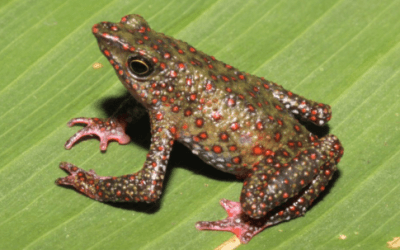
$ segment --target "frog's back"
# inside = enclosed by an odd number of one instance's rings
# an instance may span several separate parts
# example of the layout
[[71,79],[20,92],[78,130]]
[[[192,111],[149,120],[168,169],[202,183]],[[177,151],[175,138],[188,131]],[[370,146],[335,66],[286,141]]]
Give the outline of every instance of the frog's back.
[[[296,154],[298,150],[308,139],[308,133],[288,111],[277,98],[274,98],[271,88],[277,85],[266,80],[240,71],[201,52],[197,52],[190,61],[194,62],[188,70],[193,74],[186,76],[185,86],[175,86],[183,88],[181,93],[185,96],[179,103],[179,112],[170,115],[176,116],[172,119],[178,122],[178,127],[180,131],[178,140],[182,142],[190,148],[206,162],[223,171],[237,173],[251,168],[252,164],[269,157],[273,157],[283,163],[287,162]],[[191,87],[187,84],[189,80]]]

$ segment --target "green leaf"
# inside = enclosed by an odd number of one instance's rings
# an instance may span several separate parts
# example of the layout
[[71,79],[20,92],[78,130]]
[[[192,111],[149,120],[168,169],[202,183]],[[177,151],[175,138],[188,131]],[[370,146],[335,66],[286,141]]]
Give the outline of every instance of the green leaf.
[[[60,161],[69,161],[85,169],[94,169],[101,175],[120,175],[134,172],[140,169],[146,157],[147,147],[139,143],[122,146],[112,142],[106,154],[100,153],[97,139],[78,143],[71,151],[64,150],[63,143],[79,128],[68,128],[65,123],[75,116],[107,116],[100,103],[126,94],[106,59],[99,51],[91,30],[92,25],[101,21],[117,21],[126,14],[137,13],[145,17],[153,29],[186,41],[198,49],[247,72],[266,77],[303,96],[331,105],[334,110],[329,132],[338,136],[346,149],[339,166],[339,174],[327,193],[304,217],[266,229],[241,249],[386,249],[386,242],[400,236],[400,117],[400,1],[392,0],[370,1],[366,0],[250,1],[228,0],[165,1],[81,0],[60,1],[44,0],[5,0],[0,3],[0,177],[0,249],[213,249],[231,237],[232,233],[222,232],[198,231],[194,228],[195,221],[223,219],[226,215],[217,202],[223,198],[238,200],[242,184],[204,164],[179,144],[172,153],[164,195],[158,205],[149,206],[133,204],[125,206],[103,204],[84,197],[71,189],[55,186],[54,179],[67,175],[57,167]],[[97,61],[105,66],[96,70],[91,67]],[[141,126],[138,135],[148,133],[148,128]]]

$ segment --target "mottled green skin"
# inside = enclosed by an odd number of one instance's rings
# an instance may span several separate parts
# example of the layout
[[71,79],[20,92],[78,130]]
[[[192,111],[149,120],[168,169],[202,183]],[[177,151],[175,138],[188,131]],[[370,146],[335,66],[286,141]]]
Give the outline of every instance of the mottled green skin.
[[[305,214],[306,209],[325,187],[330,179],[343,153],[343,149],[337,138],[332,135],[319,139],[307,130],[295,117],[313,122],[318,125],[324,125],[331,117],[330,106],[309,100],[285,90],[280,86],[264,79],[242,72],[195,49],[186,43],[150,29],[146,21],[138,15],[131,15],[122,18],[120,23],[103,22],[93,26],[93,32],[98,41],[100,49],[109,60],[121,81],[133,96],[148,109],[151,121],[152,141],[147,159],[142,170],[136,173],[119,177],[101,177],[92,172],[87,172],[65,162],[61,166],[72,174],[58,180],[58,184],[71,185],[90,197],[102,201],[141,201],[152,202],[159,198],[170,152],[174,141],[182,142],[207,163],[222,171],[234,174],[245,179],[239,203],[222,200],[222,204],[228,211],[230,215],[226,220],[215,222],[199,222],[196,226],[200,229],[227,230],[236,233],[244,244],[265,227]],[[132,58],[142,59],[150,65],[150,75],[142,77],[137,76],[130,65]],[[282,209],[271,214],[267,213],[281,204]],[[75,139],[83,136],[78,134]]]

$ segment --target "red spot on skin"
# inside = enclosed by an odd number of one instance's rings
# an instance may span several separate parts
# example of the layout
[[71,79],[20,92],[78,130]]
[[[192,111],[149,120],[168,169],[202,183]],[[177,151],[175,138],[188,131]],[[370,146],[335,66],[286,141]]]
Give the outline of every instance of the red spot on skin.
[[169,129],[172,134],[175,135],[177,131],[175,126],[173,126]]
[[227,104],[230,108],[231,107],[235,105],[236,103],[236,101],[235,100],[230,98],[229,100],[228,98]]
[[310,158],[313,160],[317,159],[316,158],[316,154],[314,153],[310,155]]
[[170,57],[170,53],[165,53],[164,56],[165,59],[169,59]]
[[245,79],[244,75],[240,74],[238,77],[240,78],[238,79],[244,80]]
[[181,48],[180,50],[179,48],[178,53],[183,54],[184,54],[183,50]]
[[188,86],[192,86],[192,80],[189,78],[186,79],[186,83]]
[[111,55],[109,51],[108,50],[104,50],[103,53],[108,57]]
[[274,138],[276,142],[279,142],[281,138],[281,136],[280,132],[276,132]]
[[232,158],[232,162],[235,164],[240,164],[241,162],[241,158],[239,156],[235,156],[237,157]]
[[278,105],[276,105],[275,108],[280,111],[282,111],[282,107]]
[[256,123],[256,129],[258,130],[262,130],[264,127],[261,121],[260,121]]
[[191,48],[190,46],[189,51],[193,53],[196,52],[196,48],[195,50],[192,46]]
[[93,33],[97,33],[98,31],[98,29],[97,24],[92,27],[92,31]]
[[190,102],[191,101],[195,101],[197,97],[197,95],[195,94],[191,94],[189,97]]
[[226,82],[230,81],[229,80],[229,78],[225,76],[222,76],[222,79]]
[[139,30],[140,33],[144,33],[146,30],[146,29],[143,25]]
[[249,111],[250,112],[254,112],[255,110],[254,106],[250,104],[247,106],[247,107]]
[[298,132],[300,132],[300,127],[298,125],[294,125],[294,129]]
[[236,122],[234,123],[232,123],[230,127],[232,131],[235,131],[239,129],[240,127],[240,125]]
[[207,139],[208,137],[207,133],[205,132],[201,132],[198,136],[202,139]]
[[209,91],[213,89],[213,85],[211,83],[207,83],[206,86],[206,90]]
[[208,68],[212,69],[213,67],[213,65],[209,64],[208,63]]
[[185,67],[186,66],[182,63],[179,63],[178,66],[180,69],[184,69]]
[[178,75],[177,74],[176,71],[172,70],[170,72],[170,76],[174,78]]
[[222,151],[222,147],[218,145],[214,145],[212,149],[215,153],[220,154]]
[[229,151],[233,151],[232,152],[237,150],[237,147],[235,145],[231,145],[229,148]]
[[163,114],[161,112],[157,112],[156,116],[156,120],[162,120],[163,118]]
[[222,118],[221,114],[217,111],[216,111],[212,113],[212,118],[216,121],[220,120]]
[[259,155],[263,154],[265,149],[264,150],[263,146],[258,145],[254,147],[253,148],[252,150],[254,155]]
[[220,134],[220,139],[223,141],[227,141],[229,137],[227,133],[224,132]]
[[165,63],[161,63],[160,66],[162,70],[163,68],[163,71],[166,67]]
[[204,125],[204,120],[201,118],[197,118],[195,122],[196,126],[200,128]]
[[289,197],[288,193],[284,193],[283,196],[284,199],[287,199]]
[[189,108],[185,110],[184,113],[185,116],[191,116],[192,114],[192,110]]
[[327,176],[329,176],[331,173],[331,171],[329,170],[325,170],[324,174]]

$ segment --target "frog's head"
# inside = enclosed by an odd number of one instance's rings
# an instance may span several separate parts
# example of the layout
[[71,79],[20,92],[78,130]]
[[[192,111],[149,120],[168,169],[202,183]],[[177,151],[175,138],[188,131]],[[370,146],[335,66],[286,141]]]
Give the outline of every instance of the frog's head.
[[129,15],[122,18],[119,23],[102,22],[94,25],[92,29],[93,33],[97,38],[100,49],[114,68],[121,81],[134,97],[148,108],[154,105],[159,105],[162,98],[167,99],[171,96],[176,94],[178,84],[185,85],[185,81],[190,73],[189,66],[183,54],[188,53],[196,53],[195,49],[183,42],[166,36],[151,29],[145,20],[140,15]]

